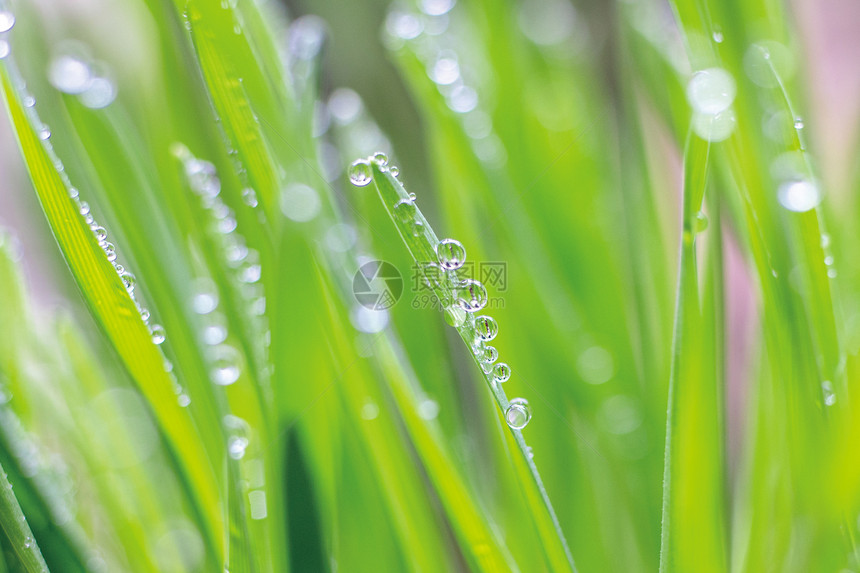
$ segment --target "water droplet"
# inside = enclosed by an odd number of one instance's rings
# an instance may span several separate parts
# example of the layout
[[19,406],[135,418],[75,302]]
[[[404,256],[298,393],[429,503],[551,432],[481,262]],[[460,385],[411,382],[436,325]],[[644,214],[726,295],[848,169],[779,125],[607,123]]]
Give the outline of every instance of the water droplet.
[[580,376],[586,383],[596,385],[604,383],[611,379],[614,374],[614,361],[611,353],[607,350],[599,346],[592,346],[581,353],[577,360],[577,370]]
[[89,213],[90,212],[90,208],[88,203],[86,202],[81,202],[79,208],[80,213],[81,215],[85,215]]
[[476,109],[478,102],[478,93],[472,88],[461,84],[453,89],[447,99],[448,104],[451,110],[458,113],[466,113]]
[[316,57],[323,45],[325,38],[325,23],[320,17],[312,15],[306,15],[298,18],[289,26],[289,50],[291,55],[298,60],[310,60]]
[[252,208],[256,208],[258,205],[258,201],[256,193],[253,188],[245,188],[242,192],[242,198],[244,203]]
[[366,420],[372,420],[377,418],[379,414],[379,407],[372,401],[369,398],[362,407],[361,412],[361,417]]
[[215,346],[223,342],[227,337],[227,329],[221,324],[210,324],[203,329],[203,339],[206,344],[211,346]]
[[101,109],[107,107],[116,99],[117,91],[115,83],[109,79],[102,77],[94,77],[84,92],[80,94],[79,99],[83,105],[91,109]]
[[359,159],[352,163],[348,171],[349,179],[354,186],[361,187],[368,185],[372,180],[372,171],[369,163],[363,159]]
[[697,112],[708,115],[715,115],[729,108],[733,102],[736,94],[736,84],[730,73],[721,68],[710,68],[696,72],[688,83],[686,92],[688,101]]
[[527,400],[523,398],[516,398],[511,401],[505,413],[505,419],[507,423],[512,429],[519,430],[523,429],[529,422],[531,418],[531,410]]
[[213,383],[221,386],[225,386],[233,384],[239,379],[240,371],[238,364],[239,359],[238,352],[231,346],[222,345],[217,348],[210,372],[210,376]]
[[113,262],[116,260],[117,256],[115,249],[115,246],[111,243],[105,243],[103,249],[106,255],[108,261]]
[[824,265],[829,266],[833,265],[834,261],[834,257],[831,255],[829,255],[824,258]]
[[165,341],[166,337],[164,328],[158,324],[153,324],[150,328],[150,333],[154,344],[159,345]]
[[372,334],[380,332],[388,325],[389,319],[389,313],[386,309],[375,310],[358,304],[351,312],[350,317],[354,327],[361,332]]
[[495,347],[491,346],[485,346],[480,357],[481,362],[488,364],[492,364],[498,359],[499,355],[498,351]]
[[822,389],[824,404],[827,406],[831,406],[836,403],[836,395],[834,391],[832,383],[829,381],[824,381],[821,385]]
[[484,341],[491,341],[498,335],[498,323],[490,316],[480,316],[475,319],[475,328],[477,337]]
[[31,548],[33,544],[33,540],[30,536],[26,536],[24,542],[24,548],[27,549]]
[[217,308],[218,302],[218,295],[213,291],[208,291],[204,292],[199,292],[193,296],[192,307],[197,314],[208,314],[212,312]]
[[458,303],[466,312],[475,312],[484,308],[488,301],[488,297],[487,290],[481,282],[473,279],[466,279],[457,288]]
[[500,362],[495,365],[492,372],[494,381],[498,383],[503,383],[510,379],[511,374],[511,370],[509,366],[505,363]]
[[143,322],[148,322],[151,316],[151,314],[149,310],[145,308],[140,308],[139,310],[139,314]]
[[306,222],[315,218],[320,212],[322,205],[320,197],[316,190],[302,183],[292,183],[282,191],[280,199],[280,207],[283,214],[290,219],[296,222]]
[[9,56],[11,50],[9,44],[6,40],[0,39],[0,60],[4,59]]
[[330,227],[326,232],[324,238],[325,245],[331,250],[335,252],[347,252],[356,244],[357,238],[357,234],[354,227],[345,223],[338,223]]
[[435,400],[425,399],[418,405],[418,413],[421,418],[425,420],[431,420],[437,418],[440,410],[439,405]]
[[247,438],[240,436],[231,436],[228,440],[228,453],[231,458],[235,460],[241,459],[245,454],[249,441]]
[[44,141],[45,140],[49,139],[51,137],[51,133],[50,129],[46,126],[44,126],[39,130],[38,134],[40,139]]
[[388,156],[383,152],[379,151],[373,154],[372,159],[375,163],[381,167],[387,166],[388,162]]
[[821,202],[821,195],[818,186],[812,182],[804,180],[786,182],[778,188],[778,198],[781,205],[787,209],[794,212],[806,212],[816,207]]
[[825,249],[829,247],[830,243],[830,238],[829,234],[823,233],[822,233],[820,241],[821,247],[823,249]]
[[100,226],[96,226],[92,230],[97,239],[100,244],[105,243],[107,238],[107,234],[106,229]]
[[425,14],[432,16],[439,16],[445,14],[451,10],[455,4],[455,0],[421,0],[420,7]]
[[182,393],[184,394],[180,394],[177,398],[177,401],[180,407],[187,407],[190,405],[191,401],[190,397],[186,394]]
[[91,70],[88,64],[78,58],[68,55],[63,55],[56,58],[51,62],[48,73],[48,79],[54,87],[63,92],[70,94],[78,94],[82,93],[88,89],[92,80]]
[[9,32],[7,31],[11,30],[15,23],[15,17],[13,13],[8,11],[0,11],[0,33]]
[[804,128],[804,122],[802,118],[800,117],[796,117],[794,123],[794,127],[796,130],[800,130]]
[[446,270],[453,270],[462,267],[466,259],[466,253],[465,249],[461,243],[454,239],[444,239],[438,243],[436,250],[440,266]]
[[700,233],[706,230],[708,226],[709,222],[707,216],[704,212],[700,211],[695,216],[694,226],[694,230],[696,233]]
[[713,32],[712,37],[715,43],[719,43],[718,44],[723,42],[724,38],[722,31],[718,28],[716,28]]
[[733,132],[736,126],[736,118],[733,109],[728,109],[714,115],[695,112],[693,115],[692,122],[693,131],[701,138],[713,142],[718,142],[726,140]]
[[135,277],[132,273],[128,272],[123,272],[120,276],[125,287],[130,293],[134,290],[135,284]]
[[243,283],[252,284],[258,282],[261,277],[261,265],[257,263],[245,265],[243,268],[239,278]]
[[429,77],[437,84],[442,85],[450,85],[456,82],[460,76],[459,65],[454,52],[448,51],[444,51],[437,59],[433,66],[428,72]]
[[390,174],[394,177],[397,177],[399,174],[399,168],[396,166],[394,166],[392,165],[389,170]]
[[36,103],[36,99],[32,96],[28,95],[23,97],[23,104],[25,108],[30,108],[34,107]]
[[355,91],[345,88],[339,88],[333,91],[328,101],[329,112],[334,120],[342,125],[346,125],[358,118],[361,113],[363,108],[363,104],[360,97]]
[[386,31],[393,37],[405,40],[410,40],[419,36],[423,30],[424,26],[423,21],[413,14],[396,11],[392,11],[386,19]]

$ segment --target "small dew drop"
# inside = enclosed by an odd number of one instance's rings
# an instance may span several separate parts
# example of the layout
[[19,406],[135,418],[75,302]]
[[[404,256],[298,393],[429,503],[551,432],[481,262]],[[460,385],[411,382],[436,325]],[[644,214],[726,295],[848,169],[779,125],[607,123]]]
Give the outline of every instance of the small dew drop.
[[481,282],[473,279],[465,279],[457,289],[458,303],[464,311],[471,312],[479,311],[485,307],[488,301],[488,297],[487,290]]
[[228,440],[228,453],[231,458],[235,460],[238,460],[244,457],[249,442],[247,438],[240,436],[231,436]]
[[486,364],[492,364],[498,359],[499,355],[498,351],[495,347],[491,346],[485,346],[479,359]]
[[208,292],[199,292],[193,296],[192,307],[195,313],[200,314],[209,314],[217,308],[218,302],[218,298],[216,293],[206,291]]
[[421,11],[430,16],[439,16],[445,14],[451,10],[455,4],[455,0],[422,0],[420,4]]
[[145,308],[140,308],[139,313],[142,321],[147,322],[148,322],[151,316],[151,314],[149,310]]
[[134,290],[136,278],[131,272],[125,272],[120,275],[120,277],[127,291],[131,292]]
[[706,230],[708,226],[709,221],[705,213],[700,210],[696,215],[694,223],[694,229],[696,233],[700,233]]
[[511,373],[511,369],[506,363],[500,362],[495,365],[492,372],[494,381],[498,383],[503,383],[510,379]]
[[237,351],[231,347],[226,346],[219,347],[210,372],[211,379],[216,385],[225,386],[235,383],[239,378],[240,374],[240,370],[237,364]]
[[804,128],[804,122],[802,118],[801,117],[797,117],[794,121],[794,127],[796,130],[800,130]]
[[396,166],[392,165],[389,169],[390,174],[394,177],[397,177],[399,174],[399,168]]
[[113,262],[116,260],[117,256],[116,252],[115,247],[112,243],[104,243],[103,249],[106,255],[108,261]]
[[31,548],[33,544],[33,540],[30,536],[26,536],[24,542],[24,548],[27,549]]
[[310,186],[300,183],[292,183],[285,188],[281,194],[280,201],[281,212],[288,218],[296,222],[308,222],[315,218],[320,212],[322,205],[320,197],[317,191]]
[[410,40],[419,36],[424,28],[423,21],[413,14],[396,11],[392,11],[386,19],[386,30],[392,37],[404,40]]
[[68,55],[63,55],[56,58],[51,62],[48,73],[49,80],[53,86],[64,93],[73,94],[81,94],[89,88],[92,81],[92,76],[90,66],[78,58]]
[[712,35],[712,37],[715,43],[722,43],[724,39],[722,32],[719,30],[715,30]]
[[39,130],[38,134],[40,139],[44,141],[45,140],[49,139],[51,137],[51,133],[50,129],[46,126],[44,126]]
[[475,328],[478,338],[484,341],[491,341],[498,335],[498,323],[490,316],[480,316],[475,319]]
[[439,405],[435,400],[426,399],[420,403],[418,407],[418,413],[421,418],[425,420],[431,420],[437,418],[440,410]]
[[466,259],[466,253],[465,249],[461,243],[454,239],[444,239],[438,243],[436,250],[440,266],[446,270],[453,270],[462,267]]
[[256,193],[253,188],[245,188],[242,192],[242,198],[244,203],[252,208],[256,208],[258,205],[258,201]]
[[821,383],[824,403],[827,406],[833,406],[836,402],[836,395],[833,389],[833,384],[829,381],[825,381]]
[[96,226],[96,227],[92,229],[97,239],[100,244],[105,243],[107,238],[107,234],[106,229],[100,226]]
[[9,56],[11,50],[9,44],[6,40],[0,39],[0,60],[4,59]]
[[511,401],[505,413],[505,419],[507,423],[512,429],[519,430],[523,429],[529,422],[531,418],[531,410],[527,400],[523,398],[516,398]]
[[166,337],[164,328],[158,324],[153,324],[150,328],[150,333],[154,344],[159,345],[165,341]]
[[384,167],[388,165],[388,156],[383,152],[379,151],[373,154],[372,159],[375,163],[381,167]]
[[188,395],[183,393],[178,396],[177,401],[180,407],[187,407],[190,405],[191,401],[190,397]]
[[369,163],[363,159],[359,159],[352,163],[348,170],[349,179],[354,186],[361,187],[368,185],[372,180],[372,171]]

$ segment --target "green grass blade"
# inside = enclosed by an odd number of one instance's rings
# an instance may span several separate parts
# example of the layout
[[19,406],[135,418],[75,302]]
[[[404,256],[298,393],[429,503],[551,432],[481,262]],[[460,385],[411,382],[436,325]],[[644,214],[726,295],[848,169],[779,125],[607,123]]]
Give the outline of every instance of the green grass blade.
[[0,525],[22,568],[28,573],[47,573],[48,569],[28,524],[5,473],[0,466]]
[[666,442],[661,555],[660,573],[691,570],[720,572],[726,569],[722,424],[721,402],[716,399],[722,390],[717,375],[716,362],[711,355],[713,338],[707,334],[714,329],[713,317],[703,315],[699,288],[696,255],[697,216],[700,211],[708,177],[710,143],[690,133],[684,158],[683,227],[673,349],[673,364],[670,385]]
[[36,191],[45,214],[75,279],[97,322],[113,346],[128,372],[149,402],[158,405],[155,412],[191,499],[211,555],[219,555],[222,541],[216,533],[220,519],[217,511],[218,497],[211,466],[198,442],[197,432],[188,411],[178,404],[171,380],[164,368],[164,360],[126,288],[71,198],[68,190],[29,121],[12,87],[8,70],[3,67],[2,78],[5,100]]
[[[500,410],[508,421],[516,417],[517,407],[511,404],[495,374],[499,365],[492,366],[498,356],[490,360],[484,359],[485,353],[496,351],[478,335],[475,313],[466,311],[458,304],[460,280],[455,270],[449,271],[440,266],[437,250],[440,241],[413,199],[386,166],[387,158],[382,161],[373,160],[357,163],[367,169],[365,176],[372,178],[382,204],[398,231],[404,243],[445,310],[446,320],[456,328],[469,349],[475,362],[484,374],[484,378]],[[576,569],[556,515],[520,430],[524,424],[520,428],[511,426],[511,434],[528,471],[529,478],[522,483],[522,487],[527,488],[532,508],[539,501],[539,507],[532,516],[543,540],[543,547],[549,566],[555,571]],[[475,285],[478,290],[477,296],[486,304],[487,293],[484,285]],[[468,300],[475,300],[471,294],[467,294]]]

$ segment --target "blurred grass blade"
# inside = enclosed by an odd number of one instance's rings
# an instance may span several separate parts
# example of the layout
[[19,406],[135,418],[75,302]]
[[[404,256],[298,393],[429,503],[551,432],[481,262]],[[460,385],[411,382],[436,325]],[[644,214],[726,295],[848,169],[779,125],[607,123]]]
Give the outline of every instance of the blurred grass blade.
[[663,499],[663,516],[660,573],[695,571],[726,571],[722,419],[721,402],[717,398],[722,390],[713,356],[713,316],[703,316],[700,299],[696,253],[697,224],[708,177],[710,143],[694,135],[690,131],[684,156],[683,226],[677,296],[672,368],[669,391]]
[[206,542],[210,558],[219,562],[224,540],[219,533],[218,495],[211,466],[199,441],[195,427],[188,411],[180,406],[176,398],[171,380],[165,371],[163,359],[126,288],[71,199],[68,191],[37,136],[15,94],[7,68],[3,67],[2,75],[4,97],[34,186],[45,214],[72,273],[96,321],[112,344],[125,367],[153,408],[177,466]]

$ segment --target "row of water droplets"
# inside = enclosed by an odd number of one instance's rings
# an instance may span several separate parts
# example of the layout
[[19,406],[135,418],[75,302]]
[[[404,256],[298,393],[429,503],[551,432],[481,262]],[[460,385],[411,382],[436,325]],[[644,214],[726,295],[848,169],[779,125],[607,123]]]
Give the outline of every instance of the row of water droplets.
[[[501,385],[511,377],[511,369],[506,363],[498,362],[499,354],[496,348],[487,344],[498,336],[499,328],[497,322],[490,316],[476,314],[487,306],[488,298],[486,287],[476,279],[459,277],[458,272],[466,262],[466,250],[458,240],[448,238],[438,241],[433,247],[436,257],[435,261],[419,262],[425,282],[437,293],[444,310],[446,322],[460,331],[497,394],[505,397]],[[431,231],[426,228],[415,201],[415,194],[408,194],[390,206],[399,228],[415,237],[434,237]],[[399,171],[396,166],[389,165],[387,156],[383,153],[377,153],[367,159],[356,160],[350,167],[349,177],[352,184],[362,188],[372,182],[373,174],[372,162],[384,173],[397,177]],[[505,405],[505,420],[512,429],[522,430],[531,419],[531,410],[527,400],[523,398],[515,398]]]
[[[134,303],[141,319],[148,328],[152,342],[158,347],[164,364],[180,404],[187,407],[189,400],[172,371],[172,366],[160,348],[166,339],[165,328],[152,320],[151,312],[139,301],[136,292],[136,276],[118,260],[116,246],[109,239],[107,230],[95,218],[88,203],[81,198],[79,190],[73,185],[66,172],[64,164],[55,151],[51,142],[52,131],[40,118],[36,109],[36,99],[29,93],[23,80],[12,60],[6,62],[10,77],[23,105],[30,124],[36,129],[44,150],[54,166],[78,212],[88,226],[107,259],[111,264],[122,282],[128,295]],[[53,63],[48,73],[50,81],[59,89],[68,93],[77,93],[83,96],[97,79],[83,62],[60,55]],[[11,12],[0,11],[0,35],[4,35],[14,26],[15,18]],[[98,108],[108,106],[115,98],[115,87],[111,87],[111,97],[93,97],[90,107]],[[8,42],[0,36],[0,56],[9,58]]]
[[[238,225],[235,211],[226,204],[221,197],[221,182],[213,163],[195,157],[184,145],[174,144],[170,150],[182,163],[186,179],[191,190],[199,199],[204,209],[211,217],[210,224],[216,237],[225,262],[240,287],[240,291],[247,302],[249,313],[255,322],[255,330],[262,333],[262,347],[267,349],[271,341],[266,314],[266,297],[261,283],[262,267],[259,252],[248,246],[244,238],[237,230]],[[240,379],[242,359],[240,351],[227,342],[228,337],[227,318],[220,308],[219,294],[216,284],[206,276],[196,279],[192,305],[194,312],[202,317],[204,324],[201,334],[201,339],[209,350],[210,378],[213,383],[220,386],[228,386]],[[247,188],[242,191],[242,200],[252,209],[259,205],[254,189]]]

